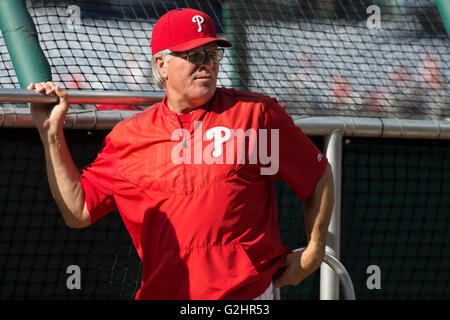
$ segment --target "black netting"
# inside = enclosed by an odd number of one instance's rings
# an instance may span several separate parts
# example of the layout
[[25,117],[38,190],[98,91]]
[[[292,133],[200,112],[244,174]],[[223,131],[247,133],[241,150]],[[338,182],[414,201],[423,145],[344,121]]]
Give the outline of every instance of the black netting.
[[[221,68],[218,85],[258,91],[275,97],[287,107],[288,113],[298,115],[337,115],[433,119],[449,117],[449,40],[433,0],[339,0],[305,1],[283,0],[274,1],[262,0],[241,1],[235,0],[220,0],[199,1],[195,0],[163,1],[125,0],[53,1],[28,0],[29,9],[40,35],[41,44],[52,67],[54,81],[69,89],[159,91],[151,78],[150,57],[150,38],[153,25],[162,14],[177,7],[190,7],[203,10],[213,18],[220,34],[234,43],[233,48],[227,50]],[[19,87],[4,43],[0,36],[0,85],[4,88]],[[371,5],[378,6],[380,14],[379,26],[373,18],[374,11],[366,12]],[[94,106],[73,106],[73,108],[91,108]]]
[[[341,260],[353,278],[357,299],[450,299],[448,272],[450,266],[449,235],[450,189],[450,143],[440,141],[414,141],[351,138],[344,141],[343,164],[341,248]],[[35,129],[0,129],[0,297],[11,299],[29,298],[36,299],[132,299],[140,285],[141,264],[130,238],[118,214],[113,212],[86,229],[70,229],[65,226],[48,187],[42,148]],[[276,188],[280,230],[283,242],[293,250],[305,246],[302,204],[286,184],[276,181]],[[77,165],[84,166],[94,159],[106,132],[92,132],[68,130],[66,136]],[[281,292],[283,299],[319,299],[319,270],[297,286],[285,286]],[[66,283],[69,276],[66,272],[69,265],[77,265],[81,268],[82,290],[68,290]],[[381,290],[369,290],[366,284],[369,275],[366,268],[371,265],[378,265],[381,271]],[[312,139],[321,149],[321,137]]]
[[[66,227],[49,189],[47,180],[43,150],[36,129],[5,129],[1,128],[0,134],[0,299],[132,299],[140,287],[141,265],[137,253],[118,213],[111,213],[107,219],[102,219],[88,228],[79,230]],[[89,132],[75,131],[67,132],[66,136],[75,162],[81,167],[86,165],[95,159],[102,140],[106,133],[101,131]],[[69,290],[66,282],[71,273],[67,273],[67,268],[72,265],[80,266],[81,274],[81,290]]]
[[[352,278],[357,299],[450,299],[450,283],[448,277],[448,271],[450,267],[450,251],[447,244],[450,240],[449,226],[450,198],[450,143],[441,141],[351,138],[344,141],[343,150],[341,233],[341,260]],[[278,204],[280,219],[280,228],[284,241],[292,248],[299,248],[305,245],[301,203],[284,183],[278,183]],[[320,272],[318,271],[296,287],[289,286],[282,289],[282,299],[319,299]],[[381,289],[370,289],[366,282],[372,274],[366,269],[374,264],[380,268]]]
[[[433,0],[362,0],[196,1],[192,0],[176,1],[104,0],[88,1],[34,1],[28,1],[29,10],[38,29],[42,47],[51,65],[54,81],[66,89],[158,91],[151,78],[150,57],[150,37],[153,23],[168,10],[179,7],[197,8],[207,12],[214,20],[220,35],[233,42],[233,48],[226,51],[219,76],[219,85],[261,92],[276,97],[291,115],[392,117],[426,119],[449,118],[449,41]],[[450,260],[448,226],[450,208],[449,141],[418,141],[365,139],[351,138],[344,142],[342,208],[341,259],[354,281],[357,298],[366,299],[449,299],[448,273]],[[140,284],[141,266],[133,245],[117,213],[111,214],[87,229],[73,230],[65,227],[48,188],[42,148],[36,130],[0,128],[0,298],[132,299]],[[284,183],[276,183],[282,240],[293,249],[305,246],[301,203]],[[106,132],[69,130],[66,135],[77,165],[82,166],[93,160]],[[318,299],[319,271],[298,286],[282,288],[282,299]],[[0,36],[0,88],[19,87],[6,47]],[[82,272],[82,290],[67,290],[66,271],[69,265],[78,265]],[[366,285],[368,265],[379,265],[381,272],[381,290],[369,290]],[[380,29],[369,29],[367,8],[374,3],[381,9]],[[89,105],[71,105],[72,110],[95,108]],[[73,15],[79,8],[79,20]],[[320,138],[314,141],[321,146]]]
[[[447,244],[450,240],[449,226],[450,200],[450,143],[446,141],[418,141],[366,139],[349,139],[344,142],[342,209],[342,257],[341,261],[347,266],[358,291],[358,296],[363,299],[379,298],[390,299],[450,299],[448,272],[450,266],[450,251]],[[366,283],[368,276],[366,270],[369,265],[378,265],[381,271],[381,290],[368,290]]]

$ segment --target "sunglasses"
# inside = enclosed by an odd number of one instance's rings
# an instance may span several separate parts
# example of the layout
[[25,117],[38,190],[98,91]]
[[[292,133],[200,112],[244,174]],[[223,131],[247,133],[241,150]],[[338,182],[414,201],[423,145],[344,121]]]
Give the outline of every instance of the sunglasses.
[[224,53],[224,49],[222,48],[218,48],[217,50],[207,51],[195,51],[184,53],[171,53],[171,56],[172,55],[183,58],[192,63],[196,65],[198,65],[206,63],[211,60],[215,63],[219,62],[223,59]]

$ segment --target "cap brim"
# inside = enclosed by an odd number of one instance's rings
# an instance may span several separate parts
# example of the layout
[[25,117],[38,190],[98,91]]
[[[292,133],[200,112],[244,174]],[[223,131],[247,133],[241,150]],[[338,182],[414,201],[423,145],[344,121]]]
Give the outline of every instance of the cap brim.
[[209,43],[215,42],[217,43],[219,47],[230,47],[232,46],[231,42],[228,41],[224,39],[208,37],[204,37],[206,38],[195,39],[171,46],[168,49],[174,52],[178,52],[187,51],[198,47]]

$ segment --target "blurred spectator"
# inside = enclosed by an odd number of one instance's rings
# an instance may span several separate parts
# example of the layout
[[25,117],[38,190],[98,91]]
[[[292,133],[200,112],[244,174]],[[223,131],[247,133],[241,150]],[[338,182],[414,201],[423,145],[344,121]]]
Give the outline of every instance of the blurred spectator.
[[423,107],[422,103],[419,98],[418,91],[419,89],[406,68],[401,65],[388,75],[389,82],[386,94],[387,104],[386,110],[390,117],[405,118],[417,118],[422,119],[426,116],[426,111]]
[[424,108],[426,108],[431,118],[436,119],[450,117],[450,111],[447,99],[447,93],[445,89],[445,83],[444,78],[439,69],[436,56],[431,53],[426,53],[421,55],[422,66],[421,66],[419,83],[421,84],[422,89],[419,97],[423,104]]
[[377,117],[381,118],[392,117],[393,115],[389,113],[390,109],[389,92],[389,87],[381,85],[368,92],[368,95],[364,101],[362,110],[363,108],[364,114],[373,117]]
[[364,111],[364,115],[367,115],[373,117],[378,117],[382,118],[387,116],[385,109],[387,106],[386,92],[385,88],[381,87],[369,92],[367,97],[364,101],[362,109]]
[[348,82],[348,80],[344,77],[343,77],[338,76],[333,78],[332,89],[332,99],[334,103],[340,104],[351,103],[350,96],[351,91],[351,87]]
[[65,88],[70,90],[81,89],[85,89],[86,78],[85,77],[82,73],[73,73],[69,74],[63,74],[61,75]]
[[336,108],[340,115],[355,116],[360,116],[359,112],[361,109],[362,104],[362,100],[358,92],[354,91],[346,77],[339,76],[335,76],[331,85],[331,102],[335,105],[331,107]]
[[326,105],[326,101],[320,101],[324,95],[318,88],[320,83],[324,81],[321,77],[318,71],[314,65],[314,58],[312,54],[300,53],[297,58],[298,66],[298,72],[287,73],[287,75],[290,85],[287,91],[290,100],[295,102],[296,106],[296,110],[301,110],[300,113],[307,115],[327,115],[326,110],[322,107]]

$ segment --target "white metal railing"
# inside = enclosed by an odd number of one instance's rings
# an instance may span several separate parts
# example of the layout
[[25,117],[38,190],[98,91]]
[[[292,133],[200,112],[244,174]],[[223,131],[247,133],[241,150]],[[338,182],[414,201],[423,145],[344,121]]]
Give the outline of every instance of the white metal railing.
[[325,136],[330,134],[334,130],[341,130],[342,136],[351,137],[393,138],[412,139],[425,139],[450,140],[450,122],[448,119],[438,120],[420,120],[389,118],[348,117],[294,117],[293,118],[296,125],[302,128],[303,131],[310,135]]
[[[65,90],[68,94],[68,101],[72,104],[120,104],[143,105],[149,105],[162,100],[164,94],[163,92],[141,91],[111,91],[89,90]],[[6,89],[2,88],[0,91],[0,102],[4,102],[25,103],[29,102],[40,103],[55,103],[59,100],[57,96],[40,94],[32,90],[22,89]]]
[[[450,120],[416,120],[389,118],[339,117],[305,117],[293,116],[294,122],[299,127],[308,135],[325,137],[325,153],[333,169],[335,198],[326,251],[326,258],[321,266],[320,281],[320,299],[339,299],[339,281],[343,284],[345,299],[354,298],[354,292],[350,277],[344,267],[339,261],[340,253],[341,182],[342,178],[342,137],[359,137],[450,140]],[[68,90],[69,103],[82,104],[116,104],[149,105],[161,100],[165,94],[161,92],[96,91],[76,90]],[[108,110],[71,110],[68,113],[65,123],[65,129],[112,129],[116,123],[140,111]],[[0,127],[35,127],[28,108],[8,107],[0,107]],[[0,89],[0,102],[29,102],[56,103],[56,97],[46,96],[29,90],[19,89]]]
[[[341,177],[342,165],[342,131],[338,129],[333,129],[330,134],[324,136],[325,144],[325,154],[332,169],[334,186],[334,199],[333,210],[328,230],[327,243],[327,250],[330,254],[340,260],[340,232],[341,210],[341,187],[342,181]],[[337,277],[337,275],[332,268],[332,266],[322,263],[320,270],[320,300],[336,300],[339,296],[339,283]]]

